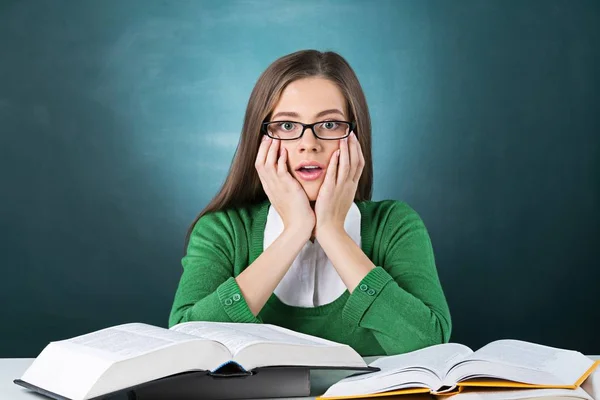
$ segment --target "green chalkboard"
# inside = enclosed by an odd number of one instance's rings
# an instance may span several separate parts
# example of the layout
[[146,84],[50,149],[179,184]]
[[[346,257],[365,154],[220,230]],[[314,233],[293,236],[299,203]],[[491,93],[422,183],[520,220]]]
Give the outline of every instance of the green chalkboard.
[[373,121],[374,199],[392,198],[406,201],[420,213],[431,233],[440,274],[453,315],[453,340],[476,347],[496,338],[517,338],[599,354],[600,344],[594,327],[600,314],[597,292],[600,279],[600,3],[594,0],[507,1],[503,0],[407,1],[309,1],[2,0],[0,12],[0,357],[33,357],[49,342],[124,322],[139,321],[165,326],[181,269],[180,259],[187,226],[215,194],[226,174],[237,143],[249,94],[260,73],[277,57],[301,49],[337,50],[354,68],[365,90]]

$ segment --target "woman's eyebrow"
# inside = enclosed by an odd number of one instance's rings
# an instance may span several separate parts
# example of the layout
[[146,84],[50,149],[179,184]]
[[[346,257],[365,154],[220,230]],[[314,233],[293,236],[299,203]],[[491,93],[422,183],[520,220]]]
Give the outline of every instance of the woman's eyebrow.
[[316,118],[318,118],[325,115],[332,114],[338,114],[342,116],[342,117],[344,116],[343,112],[337,109],[330,109],[319,112],[315,117]]
[[[342,116],[343,117],[344,116],[343,112],[338,109],[330,109],[319,112],[315,115],[315,119],[329,114],[338,114]],[[301,116],[297,113],[293,112],[289,112],[281,111],[283,112],[279,112],[272,117],[272,119],[276,119],[278,117],[285,117],[298,118]]]

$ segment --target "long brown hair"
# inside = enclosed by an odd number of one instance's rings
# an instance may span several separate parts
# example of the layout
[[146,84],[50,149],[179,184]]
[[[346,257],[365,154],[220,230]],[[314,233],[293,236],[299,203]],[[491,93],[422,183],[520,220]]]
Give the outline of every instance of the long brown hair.
[[186,249],[193,229],[198,220],[205,214],[230,208],[258,203],[268,199],[265,193],[254,165],[261,139],[261,124],[269,118],[282,92],[289,83],[298,79],[310,77],[322,77],[330,80],[338,85],[347,101],[348,119],[356,122],[357,137],[361,146],[365,161],[363,172],[358,184],[355,200],[370,200],[372,195],[372,182],[373,176],[371,150],[371,122],[365,96],[356,75],[346,60],[338,54],[330,51],[322,52],[315,50],[302,50],[283,56],[272,63],[261,75],[255,85],[248,102],[241,135],[228,175],[219,192],[201,212],[190,226],[187,233],[185,244]]

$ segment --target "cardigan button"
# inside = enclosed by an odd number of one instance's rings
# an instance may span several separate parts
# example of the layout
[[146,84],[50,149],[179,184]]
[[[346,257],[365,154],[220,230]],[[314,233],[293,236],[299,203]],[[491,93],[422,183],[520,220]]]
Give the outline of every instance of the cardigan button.
[[368,287],[366,284],[361,284],[359,288],[360,290],[364,292],[365,291],[367,291]]
[[229,306],[233,305],[231,304],[233,303],[231,298],[227,298],[227,300],[226,298],[224,302],[225,304],[225,305]]
[[232,298],[233,298],[233,301],[238,302],[241,298],[241,296],[240,295],[236,293],[237,294],[234,294]]
[[368,295],[373,296],[375,295],[376,291],[373,289],[369,289],[367,292]]

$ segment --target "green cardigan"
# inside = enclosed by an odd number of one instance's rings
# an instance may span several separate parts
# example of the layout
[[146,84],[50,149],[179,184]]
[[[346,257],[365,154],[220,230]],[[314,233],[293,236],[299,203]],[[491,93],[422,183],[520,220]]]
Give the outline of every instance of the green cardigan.
[[188,321],[209,321],[251,323],[269,323],[349,345],[363,356],[398,354],[449,341],[451,330],[450,312],[437,274],[432,246],[427,230],[418,214],[405,203],[390,200],[356,202],[361,214],[361,248],[376,266],[361,282],[351,295],[347,290],[331,303],[311,308],[298,307],[286,305],[273,293],[256,318],[251,312],[234,279],[262,253],[264,232],[270,202],[205,214],[192,230],[186,256],[182,259],[183,271],[175,296],[169,320],[169,326]]

